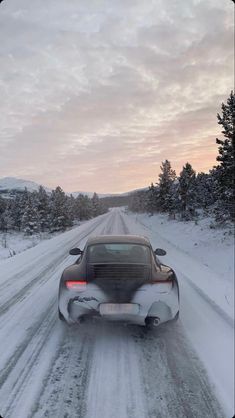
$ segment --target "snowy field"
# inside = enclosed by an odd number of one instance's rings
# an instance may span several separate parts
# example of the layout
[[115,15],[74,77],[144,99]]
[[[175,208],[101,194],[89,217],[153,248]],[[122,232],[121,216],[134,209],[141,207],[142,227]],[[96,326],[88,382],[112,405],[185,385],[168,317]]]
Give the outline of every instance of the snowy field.
[[[199,225],[169,221],[165,217],[128,214],[119,208],[87,222],[82,225],[6,260],[0,261],[0,338],[0,414],[7,418],[54,418],[58,417],[105,418],[214,418],[231,417],[234,412],[233,350],[234,346],[233,313],[233,240],[224,230],[210,230],[207,224]],[[57,298],[59,278],[63,268],[75,260],[67,253],[72,246],[83,247],[89,235],[130,233],[148,236],[154,247],[161,247],[168,250],[163,262],[172,266],[178,275],[181,297],[180,320],[175,324],[166,324],[149,333],[140,327],[95,323],[68,327],[57,320]]]
[[[138,215],[129,213],[130,218],[140,224],[145,228],[145,234],[153,240],[157,232],[157,237],[163,239],[163,246],[170,249],[175,248],[178,262],[179,258],[179,252],[189,257],[184,257],[184,267],[187,258],[189,265],[189,269],[193,270],[190,276],[190,280],[201,289],[229,315],[233,318],[234,310],[234,242],[233,227],[219,228],[210,228],[214,221],[210,218],[206,218],[196,221],[182,222],[175,220],[169,220],[167,215],[159,215],[150,216],[143,214]],[[172,258],[168,261],[172,263]]]
[[8,233],[0,233],[0,260],[2,260],[11,257],[28,249],[35,246],[43,240],[52,238],[54,235],[46,234],[48,233],[37,235],[25,236],[23,232],[10,232]]
[[[43,232],[29,236],[26,235],[22,232],[16,232],[12,231],[7,233],[0,232],[0,261],[14,256],[26,250],[35,246],[44,240],[50,239],[62,233],[60,232],[55,232],[51,233],[47,232]],[[78,223],[82,224],[84,221]]]

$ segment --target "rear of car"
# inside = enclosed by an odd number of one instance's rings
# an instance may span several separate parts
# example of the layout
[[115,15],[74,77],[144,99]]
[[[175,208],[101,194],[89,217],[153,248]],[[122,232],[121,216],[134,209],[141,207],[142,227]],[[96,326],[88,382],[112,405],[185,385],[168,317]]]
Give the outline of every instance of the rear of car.
[[100,240],[90,241],[85,249],[80,265],[71,266],[69,271],[65,272],[65,277],[62,281],[59,302],[59,309],[64,318],[69,322],[76,322],[86,317],[91,316],[101,317],[107,320],[120,321],[143,325],[155,320],[155,324],[172,319],[176,315],[178,308],[177,300],[178,292],[172,280],[169,279],[169,269],[165,271],[158,271],[158,277],[156,277],[157,267],[150,243],[145,239],[131,239],[129,243],[127,235],[124,240],[107,237],[107,243],[104,237]]

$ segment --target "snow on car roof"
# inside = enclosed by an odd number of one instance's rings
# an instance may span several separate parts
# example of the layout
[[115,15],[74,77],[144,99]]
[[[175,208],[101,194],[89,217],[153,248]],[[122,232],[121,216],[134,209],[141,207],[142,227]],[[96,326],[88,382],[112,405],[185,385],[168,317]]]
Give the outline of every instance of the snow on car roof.
[[148,238],[145,237],[140,235],[99,235],[101,236],[90,237],[87,242],[87,244],[92,245],[90,244],[107,243],[130,243],[141,244],[150,246],[150,242],[149,242]]

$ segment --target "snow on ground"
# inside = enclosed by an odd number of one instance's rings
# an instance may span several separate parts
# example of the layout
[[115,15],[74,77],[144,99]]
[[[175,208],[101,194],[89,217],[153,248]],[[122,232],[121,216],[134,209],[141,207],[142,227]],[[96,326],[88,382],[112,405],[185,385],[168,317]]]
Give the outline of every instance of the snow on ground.
[[[196,286],[201,289],[229,315],[233,318],[234,312],[234,237],[232,227],[228,228],[211,228],[212,222],[211,218],[200,219],[197,223],[192,221],[186,222],[182,222],[175,220],[169,220],[168,215],[159,214],[151,216],[144,214],[129,214],[130,217],[147,228],[146,233],[150,232],[157,234],[159,237],[164,238],[164,243],[169,244],[181,253],[188,255],[189,269],[193,270],[190,278]],[[200,266],[200,273],[197,269],[198,261]],[[202,275],[202,268],[204,273]]]
[[23,232],[10,232],[6,233],[0,233],[0,260],[8,258],[37,245],[40,242],[45,239],[48,239],[54,237],[48,234],[38,235],[29,236],[25,236]]
[[[201,242],[205,248],[209,247],[210,235],[218,232],[208,230],[204,235],[199,233],[201,227],[168,221],[162,217],[150,218],[146,215],[127,214],[119,208],[54,238],[40,243],[35,247],[0,262],[0,338],[0,413],[6,418],[55,418],[59,417],[102,418],[189,418],[229,418],[234,414],[233,377],[233,333],[231,313],[221,301],[218,292],[218,282],[225,289],[224,283],[230,281],[223,272],[232,273],[227,264],[231,258],[226,255],[221,258],[218,274],[212,262],[214,250],[217,258],[230,251],[230,236],[218,245],[219,233],[215,236],[208,261],[200,250],[194,251],[194,242]],[[64,267],[74,262],[74,257],[68,255],[69,247],[78,246],[82,248],[90,235],[117,234],[139,234],[148,236],[154,247],[164,247],[168,255],[161,260],[175,268],[179,281],[181,300],[180,319],[176,324],[158,328],[150,334],[137,327],[125,327],[121,325],[92,323],[70,328],[60,323],[57,317],[57,298],[59,278]]]
[[234,411],[234,239],[228,229],[209,229],[210,220],[203,220],[197,225],[192,222],[182,222],[170,220],[164,215],[155,215],[150,217],[146,214],[134,214],[128,213],[128,227],[131,232],[135,231],[144,234],[149,237],[153,246],[163,248],[168,251],[166,256],[162,257],[162,261],[173,267],[177,274],[179,281],[181,301],[180,318],[187,334],[200,357],[203,361],[211,379],[215,385],[217,394],[227,411],[228,416],[233,415]]
[[[11,231],[7,233],[0,232],[0,261],[14,256],[24,251],[37,245],[41,242],[55,237],[56,236],[61,234],[61,232],[56,232],[52,233],[46,232],[42,232],[39,234],[35,234],[31,236],[27,236],[22,232]],[[74,225],[76,227],[84,222],[84,221]]]

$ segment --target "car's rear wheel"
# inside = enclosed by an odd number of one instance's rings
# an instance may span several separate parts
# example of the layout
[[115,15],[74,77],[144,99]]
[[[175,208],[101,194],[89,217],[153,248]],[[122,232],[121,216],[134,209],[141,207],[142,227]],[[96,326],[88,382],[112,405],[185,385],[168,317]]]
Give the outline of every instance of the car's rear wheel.
[[177,321],[179,318],[179,311],[178,311],[175,316],[173,320],[173,321]]
[[65,319],[63,315],[58,308],[58,316],[61,321],[65,322]]

